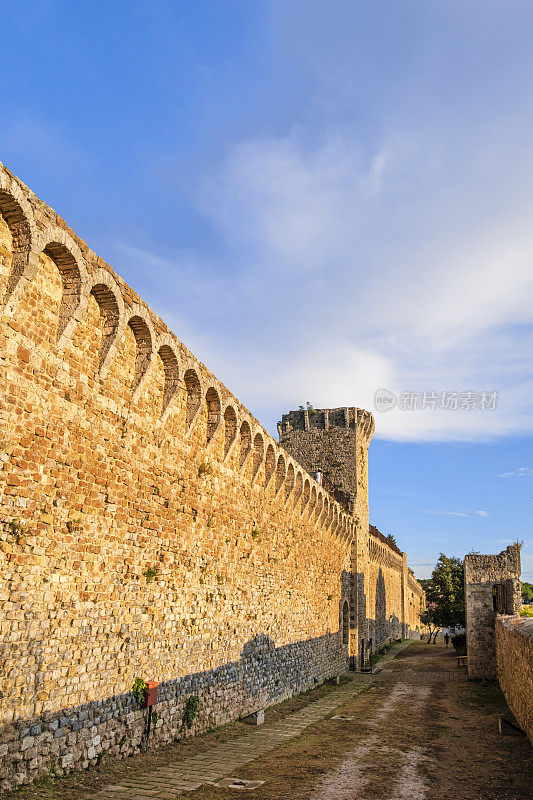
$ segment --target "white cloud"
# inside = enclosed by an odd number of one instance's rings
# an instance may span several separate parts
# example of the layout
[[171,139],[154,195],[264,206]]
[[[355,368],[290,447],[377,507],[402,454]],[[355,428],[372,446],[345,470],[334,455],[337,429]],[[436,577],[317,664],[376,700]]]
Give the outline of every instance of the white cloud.
[[[394,392],[499,392],[496,410],[454,411],[446,410],[404,411],[397,408],[387,414],[376,414],[377,435],[397,439],[479,439],[533,429],[533,417],[528,400],[533,386],[530,363],[532,339],[533,254],[532,203],[522,195],[473,213],[479,199],[472,187],[465,187],[459,175],[434,175],[433,197],[426,196],[420,175],[429,160],[438,174],[438,155],[431,153],[431,143],[389,142],[365,160],[354,143],[333,134],[317,147],[305,147],[297,131],[286,137],[240,143],[229,150],[226,161],[205,181],[200,200],[203,211],[218,228],[230,250],[231,295],[241,307],[231,321],[238,327],[226,337],[219,332],[206,343],[206,357],[232,379],[231,386],[256,407],[270,403],[279,410],[308,399],[316,406],[354,404],[374,410],[374,392],[382,386]],[[462,215],[468,207],[471,221],[466,227]],[[237,336],[239,357],[235,359]]]
[[489,512],[482,510],[478,510],[473,512],[463,511],[432,510],[425,510],[422,512],[428,514],[439,515],[461,517],[470,518],[476,516],[487,517]]
[[527,477],[533,476],[533,469],[529,467],[520,467],[508,472],[503,473],[497,476],[502,478],[511,477],[520,477],[529,476]]

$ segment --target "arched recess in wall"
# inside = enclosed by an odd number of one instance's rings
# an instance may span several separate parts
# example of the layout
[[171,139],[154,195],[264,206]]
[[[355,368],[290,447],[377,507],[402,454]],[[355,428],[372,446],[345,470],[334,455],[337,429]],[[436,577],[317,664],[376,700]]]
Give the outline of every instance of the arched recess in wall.
[[320,490],[317,493],[317,500],[315,514],[315,522],[319,523],[323,508],[323,494]]
[[265,486],[268,485],[273,474],[275,469],[275,453],[272,444],[269,444],[267,448],[265,460]]
[[275,491],[277,495],[283,485],[285,477],[285,460],[281,454],[278,458],[276,469],[276,474]]
[[162,414],[163,414],[178,391],[179,383],[179,364],[175,353],[169,345],[163,344],[158,351],[158,355],[162,362],[165,376],[163,397],[162,406]]
[[239,461],[239,465],[241,468],[244,464],[249,453],[251,449],[251,430],[247,421],[243,421],[240,428],[240,444]]
[[211,386],[206,393],[207,428],[206,439],[208,444],[211,441],[220,423],[221,409],[221,405],[219,396],[216,390]]
[[289,463],[287,470],[285,482],[285,497],[287,501],[290,495],[293,490],[295,481],[295,473],[293,464]]
[[296,508],[300,499],[302,495],[303,487],[303,480],[302,473],[298,472],[296,476],[294,494],[294,508]]
[[302,512],[305,510],[309,502],[310,496],[310,482],[307,478],[304,483],[303,489],[302,506]]
[[236,436],[237,428],[237,418],[235,410],[232,406],[228,406],[224,413],[224,458],[228,455],[230,449]]
[[62,296],[59,313],[59,318],[56,339],[60,339],[80,302],[81,292],[81,277],[78,265],[72,253],[64,244],[56,242],[50,242],[44,248],[43,252],[54,262],[60,274],[62,285]]
[[263,437],[258,432],[254,438],[253,447],[253,477],[255,478],[260,468],[263,458],[264,450],[264,446]]
[[347,600],[344,600],[342,607],[341,623],[342,633],[342,641],[344,645],[348,646],[349,642],[350,615],[349,610],[349,605]]
[[329,499],[327,495],[323,495],[323,505],[321,514],[320,519],[320,523],[321,527],[326,527],[326,523],[329,513]]
[[142,317],[136,315],[130,318],[128,324],[134,335],[136,344],[136,352],[134,374],[132,385],[132,390],[135,391],[138,387],[149,366],[152,350],[152,337],[148,326],[146,322]]
[[120,318],[120,313],[116,297],[109,287],[102,283],[97,283],[91,290],[91,294],[95,299],[99,307],[101,317],[103,320],[103,333],[99,356],[99,368],[101,369],[104,363],[113,342],[117,334]]
[[0,189],[0,211],[6,222],[12,237],[12,250],[11,261],[3,303],[7,301],[26,269],[31,248],[31,227],[29,221],[23,211],[21,206],[13,196],[7,191]]
[[316,499],[317,495],[316,488],[313,484],[312,490],[311,488],[309,511],[309,515],[311,518],[316,509]]
[[185,387],[187,396],[186,407],[186,424],[190,426],[200,406],[201,398],[201,387],[199,379],[196,373],[193,369],[187,369],[184,376]]

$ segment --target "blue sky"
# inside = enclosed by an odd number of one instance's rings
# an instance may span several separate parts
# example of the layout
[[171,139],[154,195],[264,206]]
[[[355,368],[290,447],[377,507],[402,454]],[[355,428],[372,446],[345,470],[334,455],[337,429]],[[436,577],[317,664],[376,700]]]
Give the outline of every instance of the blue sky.
[[[51,205],[122,275],[272,432],[282,412],[308,401],[317,406],[358,405],[376,412],[376,435],[370,451],[371,518],[385,533],[393,531],[419,577],[427,576],[439,553],[496,552],[515,539],[524,539],[523,578],[533,582],[533,415],[532,411],[533,279],[533,52],[530,46],[533,3],[508,0],[317,2],[310,0],[186,2],[36,2],[0,0],[4,77],[0,91],[0,159]],[[375,392],[389,390],[398,401],[392,411],[375,410]],[[480,409],[482,393],[497,393],[496,408]],[[458,408],[439,409],[440,399],[457,392]],[[401,408],[416,394],[417,409]]]

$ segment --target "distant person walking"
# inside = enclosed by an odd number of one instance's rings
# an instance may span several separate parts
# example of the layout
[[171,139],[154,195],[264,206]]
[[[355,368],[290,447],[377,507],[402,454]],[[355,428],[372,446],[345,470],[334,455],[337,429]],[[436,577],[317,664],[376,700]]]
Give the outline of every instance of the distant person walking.
[[450,638],[448,632],[447,631],[444,637],[444,641],[447,649],[449,644]]

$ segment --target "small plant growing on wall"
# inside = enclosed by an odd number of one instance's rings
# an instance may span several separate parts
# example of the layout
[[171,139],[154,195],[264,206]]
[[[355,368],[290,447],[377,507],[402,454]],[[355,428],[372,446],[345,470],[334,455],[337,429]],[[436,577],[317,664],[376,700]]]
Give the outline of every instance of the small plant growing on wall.
[[198,468],[198,476],[201,477],[212,474],[213,469],[210,463],[204,460],[200,464]]
[[206,523],[206,527],[209,529],[213,528],[214,524],[214,520],[213,516],[209,516],[207,519]]
[[137,677],[134,682],[132,689],[132,692],[139,705],[142,705],[144,702],[148,688],[146,681],[141,677]]
[[8,526],[9,530],[15,537],[18,545],[23,538],[31,533],[30,529],[22,522],[18,518],[9,522]]
[[198,696],[190,696],[186,701],[183,712],[182,717],[182,727],[190,729],[197,714],[199,709],[200,702]]
[[72,533],[80,531],[81,527],[80,522],[81,524],[81,518],[76,518],[78,519],[72,519],[67,521],[66,525],[67,529],[70,533]]
[[151,583],[158,577],[159,573],[159,566],[155,565],[157,566],[152,566],[147,568],[143,574],[145,577],[147,583]]
[[259,537],[261,533],[261,529],[258,525],[254,523],[253,527],[251,532],[252,538],[257,538]]

